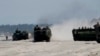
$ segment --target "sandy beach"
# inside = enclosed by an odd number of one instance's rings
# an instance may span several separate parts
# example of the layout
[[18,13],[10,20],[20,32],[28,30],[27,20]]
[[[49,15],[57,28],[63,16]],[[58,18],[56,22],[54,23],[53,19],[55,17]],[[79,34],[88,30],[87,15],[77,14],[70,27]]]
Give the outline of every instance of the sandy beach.
[[2,39],[1,41],[0,39],[0,56],[100,56],[100,44],[96,43],[96,41],[86,41],[88,42],[81,41],[77,41],[75,42],[71,40],[65,41],[58,41],[44,42],[38,42],[36,43],[32,42],[32,39],[28,40],[15,41],[11,41],[11,40],[6,41]]

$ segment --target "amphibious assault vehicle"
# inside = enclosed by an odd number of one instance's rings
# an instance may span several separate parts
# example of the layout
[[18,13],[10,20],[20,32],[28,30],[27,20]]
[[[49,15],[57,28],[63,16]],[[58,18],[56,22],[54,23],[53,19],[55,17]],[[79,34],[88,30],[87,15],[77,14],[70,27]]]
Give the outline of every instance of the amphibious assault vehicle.
[[13,41],[22,40],[28,39],[28,32],[24,31],[21,32],[21,31],[17,29],[13,35],[12,38],[13,36]]
[[98,23],[94,25],[94,28],[88,28],[84,27],[77,29],[73,29],[72,32],[74,41],[98,41],[96,42],[100,43],[100,24]]
[[34,42],[39,42],[43,41],[50,42],[50,39],[52,35],[51,32],[50,28],[48,26],[41,29],[37,24],[36,27],[34,29]]

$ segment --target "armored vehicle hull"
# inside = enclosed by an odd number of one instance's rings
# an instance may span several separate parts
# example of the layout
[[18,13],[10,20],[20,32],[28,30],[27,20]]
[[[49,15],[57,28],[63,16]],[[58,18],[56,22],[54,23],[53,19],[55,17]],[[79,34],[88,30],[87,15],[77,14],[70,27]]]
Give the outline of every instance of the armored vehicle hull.
[[17,30],[16,32],[15,30],[15,32],[12,37],[13,37],[13,41],[22,40],[28,39],[28,33],[25,31],[22,32]]
[[89,28],[83,27],[80,29],[81,28],[77,29],[73,29],[72,32],[74,41],[98,41],[96,42],[100,43],[100,26],[98,22],[95,26],[94,24],[94,28]]
[[44,42],[42,41],[50,42],[51,37],[52,35],[51,34],[51,30],[49,29],[43,28],[45,29],[38,29],[34,30],[34,42]]
[[96,40],[96,34],[95,29],[74,29],[72,30],[73,36],[75,38],[72,38],[76,41],[92,41]]

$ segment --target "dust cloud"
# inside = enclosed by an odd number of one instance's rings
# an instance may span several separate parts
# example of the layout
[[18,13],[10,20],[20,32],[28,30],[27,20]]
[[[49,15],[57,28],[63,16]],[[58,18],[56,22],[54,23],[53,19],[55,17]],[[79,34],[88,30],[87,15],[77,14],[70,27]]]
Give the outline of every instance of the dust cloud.
[[82,27],[86,27],[84,26],[89,27],[91,27],[91,25],[90,25],[88,20],[80,19],[82,20],[78,19],[74,19],[72,20],[71,18],[70,20],[66,20],[59,24],[55,24],[51,27],[52,33],[52,40],[58,40],[62,41],[66,40],[64,41],[69,40],[73,40],[72,29]]

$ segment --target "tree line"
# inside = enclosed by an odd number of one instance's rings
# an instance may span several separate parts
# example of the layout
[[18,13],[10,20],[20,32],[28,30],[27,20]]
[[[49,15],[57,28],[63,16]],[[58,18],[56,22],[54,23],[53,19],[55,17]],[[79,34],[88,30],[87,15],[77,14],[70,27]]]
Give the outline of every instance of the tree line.
[[31,32],[33,29],[35,25],[33,24],[20,24],[16,25],[0,25],[0,33],[6,33],[7,32],[12,33],[17,29],[21,30],[25,30],[29,32]]

